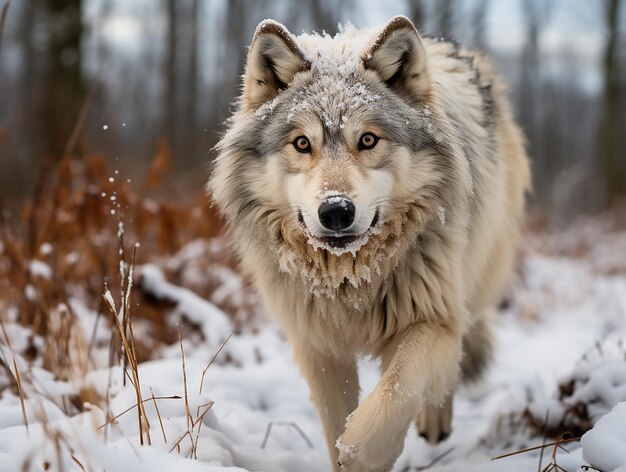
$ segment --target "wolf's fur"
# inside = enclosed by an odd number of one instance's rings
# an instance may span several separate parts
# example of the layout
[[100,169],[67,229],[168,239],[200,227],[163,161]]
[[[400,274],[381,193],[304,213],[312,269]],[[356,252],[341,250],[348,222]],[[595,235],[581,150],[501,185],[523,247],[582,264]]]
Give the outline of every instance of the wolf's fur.
[[[219,153],[209,187],[230,227],[244,269],[252,276],[270,314],[279,322],[289,339],[324,426],[332,461],[343,471],[390,471],[400,452],[409,423],[422,411],[417,429],[434,443],[450,432],[451,398],[461,367],[467,380],[477,379],[490,354],[489,314],[511,268],[529,175],[522,135],[514,123],[502,84],[485,57],[449,42],[421,38],[408,18],[395,17],[385,27],[369,30],[347,29],[334,37],[313,35],[293,36],[280,24],[267,20],[258,26],[248,55],[243,92],[229,129],[218,146]],[[327,196],[344,195],[355,201],[354,233],[362,236],[349,247],[338,249],[325,245],[316,211],[321,201]],[[382,376],[374,391],[358,406],[359,391],[355,357],[370,354],[381,358]],[[382,137],[373,149],[360,151],[356,144],[364,131]],[[298,136],[306,136],[313,147],[309,154],[300,154],[291,143]]]

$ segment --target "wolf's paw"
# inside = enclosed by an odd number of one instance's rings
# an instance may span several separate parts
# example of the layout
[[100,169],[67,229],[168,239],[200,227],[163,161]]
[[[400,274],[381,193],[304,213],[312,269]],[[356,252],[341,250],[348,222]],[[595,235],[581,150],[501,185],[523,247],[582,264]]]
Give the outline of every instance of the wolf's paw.
[[389,416],[384,414],[384,406],[374,391],[361,404],[351,415],[347,423],[345,432],[339,438],[336,443],[339,455],[340,472],[388,472],[392,470],[394,464],[402,449],[404,436],[406,432],[405,426],[400,421],[396,426],[388,422]]
[[452,411],[452,396],[450,395],[441,407],[437,407],[430,405],[426,406],[420,413],[417,420],[417,430],[419,435],[425,439],[429,444],[434,445],[445,440],[449,436],[451,431]]
[[373,457],[366,450],[351,444],[343,443],[343,436],[337,440],[336,446],[339,450],[339,454],[338,463],[340,472],[390,472],[393,466],[393,462],[381,462],[381,457]]

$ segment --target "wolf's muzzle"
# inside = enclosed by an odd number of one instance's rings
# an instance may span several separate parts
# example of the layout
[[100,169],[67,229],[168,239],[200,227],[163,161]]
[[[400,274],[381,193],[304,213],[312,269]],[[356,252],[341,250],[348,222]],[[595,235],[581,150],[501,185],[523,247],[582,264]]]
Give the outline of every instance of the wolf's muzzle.
[[332,196],[324,200],[319,207],[318,214],[320,222],[324,228],[335,231],[341,231],[350,227],[354,221],[355,215],[355,207],[353,203],[349,198],[341,196]]

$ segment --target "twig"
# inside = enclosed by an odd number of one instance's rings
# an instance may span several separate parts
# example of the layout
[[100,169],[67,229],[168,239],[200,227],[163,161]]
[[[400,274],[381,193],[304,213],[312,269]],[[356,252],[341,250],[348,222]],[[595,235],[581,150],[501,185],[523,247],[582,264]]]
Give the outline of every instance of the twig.
[[160,425],[160,426],[164,440],[164,443],[167,444],[167,440],[162,420],[158,406],[153,392],[151,386],[150,388],[151,394],[151,398],[153,401],[154,405]]
[[[126,305],[125,301],[126,295],[126,276],[125,272],[126,268],[126,264],[124,242],[124,236],[123,231],[118,231],[119,245],[119,253],[120,291],[121,301],[120,305],[121,322],[126,336],[128,336],[128,323]],[[128,357],[122,354],[123,372],[126,372],[128,364]],[[118,229],[121,224],[121,217],[118,212]],[[123,375],[123,385],[126,386],[126,379]]]
[[[544,445],[547,439],[548,428],[549,410],[547,410],[545,415],[544,422],[544,435],[542,443],[543,441]],[[537,472],[541,472],[542,463],[543,459],[544,449],[542,448],[540,453],[539,462],[537,470]]]
[[203,384],[206,372],[215,360],[231,337],[232,337],[233,333],[231,332],[214,355],[208,364],[203,371],[201,377],[201,381],[199,391],[200,396],[202,394]]
[[188,429],[176,442],[172,447],[169,452],[171,453],[174,449],[178,449],[178,452],[180,452],[180,444],[185,437],[189,436],[192,444],[192,448],[191,452],[193,452],[194,443],[192,433],[193,429],[195,425],[201,423],[205,415],[206,415],[213,405],[213,401],[211,401],[206,405],[207,407],[201,415],[197,417],[194,422],[192,418],[192,426],[191,430]]
[[294,428],[302,438],[311,450],[314,446],[313,444],[303,431],[296,423],[292,422],[269,422],[266,431],[261,447],[263,449],[266,447],[270,434],[273,425],[277,425],[290,426]]
[[581,437],[574,437],[576,438],[564,439],[560,440],[550,443],[531,447],[512,452],[497,456],[491,459],[493,461],[501,459],[528,452],[554,446],[558,446],[564,443],[574,442],[575,441],[579,441]]
[[133,382],[139,407],[137,411],[138,417],[138,424],[140,436],[140,445],[144,445],[144,420],[146,424],[146,433],[149,444],[151,442],[149,432],[149,423],[143,405],[137,362],[134,350],[131,347],[126,335],[125,330],[118,316],[113,299],[109,290],[105,286],[105,291],[103,294],[103,299],[108,306],[112,314],[120,336],[126,355],[131,366],[131,370],[133,375]]
[[81,105],[77,119],[75,123],[71,134],[66,145],[63,156],[69,156],[73,153],[85,123],[88,111],[94,98],[97,86],[93,86],[88,93]]
[[[119,418],[130,411],[139,405],[135,403],[120,413],[108,420],[97,428],[99,430],[112,423]],[[141,402],[142,404],[146,402],[151,401],[167,399],[181,399],[181,397],[177,395],[167,396],[161,396],[155,398],[153,394],[150,398],[143,399]],[[155,404],[156,406],[156,401]]]
[[431,468],[440,461],[448,455],[454,450],[454,447],[451,447],[451,448],[442,453],[434,458],[430,463],[424,466],[418,467],[416,469],[417,471],[421,471],[426,470]]
[[262,442],[261,447],[263,449],[266,447],[271,431],[273,424],[273,422],[269,422],[267,426],[265,434]]
[[552,462],[546,466],[546,467],[542,472],[556,471],[559,472],[567,472],[565,469],[557,464],[556,454],[558,449],[561,449],[568,453],[569,453],[561,444],[564,440],[564,435],[568,433],[564,433],[557,438],[557,443],[553,449],[552,454]]
[[214,403],[213,401],[209,401],[208,403],[202,406],[206,406],[206,408],[202,414],[198,415],[201,406],[199,406],[197,410],[198,411],[196,420],[193,424],[193,427],[198,426],[196,433],[196,437],[195,441],[196,442],[192,441],[192,451],[195,459],[198,459],[197,454],[197,448],[199,440],[199,436],[201,431],[202,426],[204,417],[212,407]]
[[6,330],[4,323],[0,317],[0,326],[2,329],[9,351],[11,355],[14,369],[14,373],[12,373],[17,386],[23,418],[24,424],[26,428],[27,433],[29,433],[29,424],[25,406],[24,394],[22,386],[21,378],[14,353],[11,344],[10,339]]
[[178,331],[182,362],[183,381],[184,387],[184,399],[188,430],[193,423],[193,418],[190,411],[188,397],[187,378],[186,373],[185,358],[182,337],[182,335],[179,328]]
[[189,435],[191,437],[190,431],[188,430],[180,437],[172,447],[169,452],[171,453],[174,449],[178,448],[178,452],[180,452],[180,444],[185,437]]
[[103,307],[103,301],[100,299],[98,307],[96,313],[96,318],[94,322],[93,330],[91,336],[88,351],[88,358],[91,359],[92,357],[92,353],[96,338],[99,321],[102,315]]
[[83,472],[86,470],[82,463],[77,459],[73,453],[71,455],[72,460],[80,467]]

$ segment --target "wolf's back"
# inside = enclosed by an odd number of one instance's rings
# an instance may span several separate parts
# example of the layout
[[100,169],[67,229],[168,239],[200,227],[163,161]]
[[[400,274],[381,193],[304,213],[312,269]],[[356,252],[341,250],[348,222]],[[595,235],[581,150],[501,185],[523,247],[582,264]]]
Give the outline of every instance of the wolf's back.
[[507,281],[518,240],[524,205],[524,195],[531,187],[529,162],[526,152],[523,134],[515,122],[503,80],[496,72],[490,60],[478,52],[463,48],[452,42],[426,38],[425,44],[436,97],[434,103],[442,108],[449,120],[455,135],[468,160],[472,177],[473,203],[470,207],[469,235],[465,266],[467,296],[472,307],[480,310],[492,303]]

